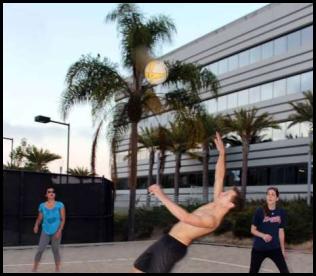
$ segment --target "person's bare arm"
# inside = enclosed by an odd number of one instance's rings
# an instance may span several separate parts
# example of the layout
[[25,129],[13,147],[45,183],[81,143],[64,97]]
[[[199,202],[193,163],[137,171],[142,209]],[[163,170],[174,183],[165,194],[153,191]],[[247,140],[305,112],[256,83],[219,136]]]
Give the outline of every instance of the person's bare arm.
[[184,209],[169,199],[164,193],[161,189],[159,185],[155,184],[149,187],[149,192],[154,194],[166,207],[176,218],[183,222],[197,227],[206,228],[210,228],[214,226],[216,222],[215,223],[215,218],[211,215],[199,216],[188,212]]
[[219,195],[223,190],[224,181],[226,168],[225,165],[225,147],[221,138],[220,134],[216,131],[216,137],[214,140],[217,149],[219,153],[219,155],[216,166],[215,171],[214,193],[214,200],[216,200],[217,199]]
[[34,226],[33,231],[36,235],[37,234],[39,229],[39,226],[43,218],[43,216],[41,212],[39,212]]
[[65,208],[63,208],[60,210],[61,218],[61,222],[59,227],[55,235],[55,238],[58,239],[60,237],[64,227],[66,218]]
[[284,256],[285,256],[285,233],[283,228],[280,228],[279,231],[279,237],[281,249]]

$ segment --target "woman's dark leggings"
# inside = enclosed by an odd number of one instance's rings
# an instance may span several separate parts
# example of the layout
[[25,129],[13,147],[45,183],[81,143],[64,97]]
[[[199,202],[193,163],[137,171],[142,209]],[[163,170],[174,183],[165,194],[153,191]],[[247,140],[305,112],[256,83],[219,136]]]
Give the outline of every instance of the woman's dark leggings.
[[258,251],[252,248],[251,259],[250,273],[258,273],[260,269],[261,265],[265,258],[270,258],[276,265],[281,273],[290,273],[289,271],[283,255],[281,249],[278,249],[266,251]]

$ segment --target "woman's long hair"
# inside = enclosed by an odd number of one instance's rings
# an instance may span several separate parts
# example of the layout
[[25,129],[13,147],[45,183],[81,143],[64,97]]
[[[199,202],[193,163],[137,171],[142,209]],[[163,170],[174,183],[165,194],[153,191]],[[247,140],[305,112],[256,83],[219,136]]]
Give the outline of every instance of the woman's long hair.
[[[264,206],[263,204],[264,216],[270,216],[271,212],[268,207],[267,203],[265,202]],[[271,190],[273,190],[276,194],[276,195],[279,199],[279,190],[275,187],[269,187],[266,192],[266,194]],[[277,207],[277,204],[276,205]]]

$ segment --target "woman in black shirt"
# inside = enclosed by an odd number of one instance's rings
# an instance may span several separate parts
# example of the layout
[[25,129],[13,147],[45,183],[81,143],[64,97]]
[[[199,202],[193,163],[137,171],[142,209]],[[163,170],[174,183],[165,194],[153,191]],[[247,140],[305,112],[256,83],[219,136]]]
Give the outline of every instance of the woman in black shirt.
[[277,266],[281,273],[289,273],[287,265],[285,261],[285,235],[284,231],[285,223],[285,213],[283,209],[277,207],[277,203],[279,199],[279,192],[277,188],[271,187],[267,189],[266,198],[266,203],[263,208],[258,208],[253,218],[251,228],[251,232],[254,236],[254,241],[251,256],[251,260],[250,273],[258,273],[260,269],[261,265],[265,258],[270,258]]

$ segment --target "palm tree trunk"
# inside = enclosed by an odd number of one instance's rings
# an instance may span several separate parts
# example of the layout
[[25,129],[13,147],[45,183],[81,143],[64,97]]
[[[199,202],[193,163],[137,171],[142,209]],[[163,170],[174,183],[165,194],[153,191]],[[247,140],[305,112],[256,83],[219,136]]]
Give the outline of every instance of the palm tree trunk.
[[116,154],[114,146],[112,144],[112,162],[111,173],[111,177],[113,185],[113,204],[114,204],[116,196],[117,180],[117,165]]
[[130,146],[130,157],[129,176],[128,183],[130,191],[129,205],[128,222],[128,239],[129,241],[134,240],[135,215],[135,201],[136,197],[137,177],[137,155],[138,139],[137,122],[132,122],[131,125]]
[[243,140],[242,145],[243,143],[242,150],[243,159],[242,162],[242,187],[241,192],[243,199],[246,199],[247,182],[248,168],[248,160],[249,146],[249,142],[245,140]]
[[161,151],[160,152],[160,164],[159,175],[160,183],[159,183],[162,187],[162,182],[165,165],[166,155],[164,150],[163,150]]
[[180,177],[181,159],[181,153],[177,153],[175,154],[176,162],[175,172],[174,183],[174,200],[177,204],[179,201],[179,185]]
[[[154,184],[153,183],[153,170],[155,155],[155,151],[153,149],[150,151],[149,166],[148,177],[147,187],[148,189],[150,185]],[[151,200],[150,194],[147,188],[147,195],[146,203],[146,207],[150,207],[150,198]]]
[[203,202],[206,203],[209,201],[208,195],[209,193],[209,175],[209,147],[208,143],[204,143],[203,148]]

